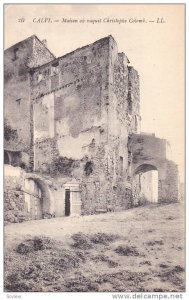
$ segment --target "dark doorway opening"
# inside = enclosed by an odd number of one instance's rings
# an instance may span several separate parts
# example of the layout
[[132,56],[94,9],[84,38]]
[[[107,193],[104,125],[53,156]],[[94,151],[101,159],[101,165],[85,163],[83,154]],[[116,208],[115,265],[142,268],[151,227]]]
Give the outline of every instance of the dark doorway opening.
[[66,189],[65,194],[65,216],[70,216],[70,190],[68,189]]
[[4,152],[4,164],[10,164],[10,162],[8,154],[5,150]]

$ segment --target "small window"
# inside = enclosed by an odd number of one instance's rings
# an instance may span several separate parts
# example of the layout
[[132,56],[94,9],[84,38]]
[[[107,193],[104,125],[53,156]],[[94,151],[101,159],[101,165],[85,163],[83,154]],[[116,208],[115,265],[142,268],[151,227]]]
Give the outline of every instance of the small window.
[[127,96],[128,104],[128,113],[131,114],[132,114],[132,98],[131,93],[132,92],[128,91],[128,98]]
[[124,157],[120,156],[120,175],[123,175],[123,158]]
[[59,62],[57,61],[51,64],[53,65],[51,66],[55,67],[59,66]]
[[128,163],[129,167],[132,161],[132,155],[131,151],[128,151]]
[[51,69],[51,75],[54,76],[52,75],[57,75],[59,72],[59,62],[58,61],[53,63],[52,62]]
[[135,123],[134,127],[135,125],[135,129],[137,132],[138,126],[138,120],[136,114],[134,118]]
[[15,61],[17,58],[18,60],[18,55],[17,54],[19,49],[18,48],[14,48],[13,52],[13,56],[14,55],[12,60]]
[[43,80],[43,76],[40,72],[37,77],[37,82],[39,83]]

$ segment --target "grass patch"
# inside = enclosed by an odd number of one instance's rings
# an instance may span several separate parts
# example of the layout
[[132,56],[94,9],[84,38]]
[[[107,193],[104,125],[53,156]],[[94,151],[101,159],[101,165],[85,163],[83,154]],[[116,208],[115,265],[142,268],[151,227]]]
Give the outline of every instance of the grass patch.
[[107,245],[109,243],[113,242],[119,238],[119,236],[114,234],[98,233],[95,234],[90,237],[91,242],[95,244],[100,244]]
[[160,245],[164,245],[164,242],[161,240],[157,240],[148,242],[147,243],[148,246]]
[[76,252],[65,249],[61,251],[60,257],[54,258],[52,258],[51,263],[51,264],[54,268],[54,269],[62,271],[68,269],[73,268],[77,268],[81,265],[79,264],[85,262],[85,255],[81,252]]
[[[173,205],[147,208],[140,208],[104,216],[89,216],[78,218],[70,218],[70,228],[68,218],[59,218],[47,221],[39,220],[17,225],[13,224],[5,227],[6,240],[5,263],[5,292],[98,292],[164,292],[185,292],[184,269],[184,236],[183,227],[179,225],[182,221],[182,208],[177,204]],[[176,216],[175,223],[176,232],[173,226],[167,226],[171,221],[166,221],[171,215]],[[48,238],[43,237],[44,232],[48,232]],[[170,240],[175,242],[170,244]],[[105,217],[106,222],[102,221]]]
[[173,268],[174,272],[178,273],[183,272],[186,270],[182,267],[178,265],[179,266],[176,266]]
[[107,245],[112,242],[113,242],[119,238],[119,236],[114,234],[98,233],[92,235],[86,234],[80,232],[71,236],[71,237],[74,241],[74,244],[73,242],[72,247],[85,250],[94,248],[94,245],[100,244],[103,245]]
[[[34,238],[35,239],[26,240],[19,244],[15,251],[12,251],[7,254],[5,258],[5,292],[26,292],[45,291],[49,286],[56,285],[58,281],[60,281],[63,289],[65,271],[68,275],[68,273],[84,264],[86,260],[86,252],[64,248],[64,245],[59,241],[43,238],[38,239]],[[25,256],[23,261],[23,255]]]
[[141,265],[146,265],[151,266],[153,264],[149,261],[144,261],[139,264]]
[[117,247],[114,251],[118,254],[124,256],[140,256],[140,254],[136,249],[136,247],[129,246],[125,245],[121,245]]
[[[8,292],[31,292],[31,287],[29,283],[25,282],[18,281],[18,279],[14,280],[13,280],[10,278],[8,278],[9,282],[7,282],[5,286],[5,290]],[[15,275],[16,277],[16,274]]]
[[104,284],[108,283],[112,285],[112,290],[116,292],[122,292],[139,291],[144,291],[144,289],[141,284],[146,280],[146,275],[147,277],[148,273],[140,272],[121,271],[119,272],[115,272],[108,274],[104,274],[98,278],[97,282],[101,285]]
[[105,255],[101,254],[103,255],[92,256],[91,259],[96,262],[103,262],[107,263],[110,268],[114,268],[118,266],[119,264],[116,262],[112,260],[106,255]]
[[164,269],[168,268],[169,266],[163,263],[162,263],[158,265],[160,266],[160,267]]
[[84,234],[80,232],[78,233],[77,233],[73,235],[72,236],[72,240],[73,238],[74,242],[71,246],[74,248],[85,250],[93,248],[93,245],[90,240],[89,235]]
[[18,245],[16,249],[16,252],[20,254],[26,254],[31,252],[38,251],[46,249],[51,249],[53,244],[52,243],[50,239],[45,237],[35,237],[32,239],[28,239]]
[[71,292],[98,292],[99,290],[99,285],[91,280],[92,279],[86,278],[87,277],[81,275],[81,276],[67,280],[65,284],[66,290],[66,291]]
[[172,268],[167,271],[160,273],[159,276],[160,277],[162,281],[168,281],[177,286],[181,286],[183,282],[183,278],[181,278],[182,275],[184,271],[184,267],[183,269],[180,265],[176,266]]

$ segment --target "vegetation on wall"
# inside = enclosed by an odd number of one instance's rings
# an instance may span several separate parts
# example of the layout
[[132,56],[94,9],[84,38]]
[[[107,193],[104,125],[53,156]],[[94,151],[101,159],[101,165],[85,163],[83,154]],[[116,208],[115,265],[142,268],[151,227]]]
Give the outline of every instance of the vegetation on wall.
[[93,163],[90,161],[88,161],[85,165],[84,170],[86,175],[89,176],[93,171]]
[[79,167],[79,162],[78,160],[74,160],[70,158],[64,157],[60,157],[56,158],[56,159],[54,163],[55,171],[59,173],[63,174],[67,176],[70,176],[72,172],[73,169]]
[[18,137],[17,130],[12,128],[8,123],[8,122],[5,118],[4,127],[4,136],[6,141],[13,140],[17,139]]

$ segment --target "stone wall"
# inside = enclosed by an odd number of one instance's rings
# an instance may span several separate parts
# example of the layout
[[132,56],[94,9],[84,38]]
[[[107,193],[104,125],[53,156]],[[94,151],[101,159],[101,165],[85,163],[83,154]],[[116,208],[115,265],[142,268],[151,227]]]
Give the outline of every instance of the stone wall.
[[128,208],[132,206],[131,188],[131,184],[130,180],[131,176],[131,167],[128,149],[128,135],[132,132],[137,132],[139,124],[135,122],[140,114],[139,99],[139,78],[138,74],[133,68],[129,66],[129,62],[124,53],[118,53],[116,42],[112,38],[110,42],[109,85],[109,98],[107,110],[108,110],[108,146],[107,144],[108,152],[108,180],[109,184],[108,195],[108,201],[114,210],[119,210]]
[[166,159],[166,140],[155,137],[155,135],[145,134],[133,134],[129,136],[129,149],[132,153],[133,165],[133,173],[137,167],[146,161],[149,165],[149,163],[155,164],[155,166],[160,163],[161,159],[162,161]]
[[165,166],[166,174],[165,178],[160,178],[159,181],[159,202],[178,202],[179,200],[179,185],[178,170],[178,166],[172,161],[167,160]]
[[[130,167],[127,150],[128,138],[128,133],[137,131],[136,118],[139,114],[139,79],[138,74],[133,68],[128,66],[128,60],[123,53],[118,53],[116,41],[110,36],[90,45],[76,50],[39,68],[35,68],[30,72],[31,86],[31,96],[33,100],[34,124],[34,167],[36,171],[59,177],[70,176],[76,179],[82,185],[81,192],[83,204],[83,213],[88,214],[93,213],[97,210],[106,210],[108,206],[113,210],[131,207],[131,186],[129,182],[130,174]],[[128,97],[131,97],[132,109],[128,110]]]
[[[106,192],[107,188],[105,179],[107,172],[107,112],[108,88],[109,48],[110,36],[66,55],[30,72],[31,78],[31,96],[33,100],[34,124],[34,166],[35,170],[44,174],[49,174],[59,178],[68,177],[75,178],[82,186],[82,190],[83,212],[86,214],[94,212],[98,207],[106,209],[107,205],[106,200]],[[100,193],[97,188],[99,182],[104,183],[100,185]]]
[[31,55],[27,60],[27,67],[32,68],[36,67],[41,66],[51,61],[56,58],[55,57],[54,54],[53,55],[47,47],[45,42],[44,44],[41,40],[39,40],[37,36],[33,35],[31,38],[33,39],[33,47]]
[[24,185],[24,172],[21,168],[17,168],[7,165],[5,165],[4,172],[5,170],[4,181],[4,217],[5,223],[10,223],[8,222],[15,223],[22,222],[29,219],[25,209],[25,202],[23,189]]
[[15,131],[15,136],[5,136],[5,148],[9,150],[14,149],[18,151],[24,150],[30,146],[31,135],[30,128],[30,106],[29,93],[30,93],[28,81],[28,71],[26,65],[28,57],[30,57],[32,53],[33,47],[33,39],[30,38],[6,50],[5,51],[4,61],[5,65],[5,92],[4,96],[5,102],[5,120],[6,122],[5,126],[10,126],[11,129]]
[[[177,166],[166,158],[166,140],[157,138],[153,135],[137,134],[140,130],[140,89],[138,72],[133,68],[124,53],[118,53],[117,45],[112,36],[101,39],[90,45],[83,47],[56,59],[37,37],[34,36],[17,44],[5,51],[5,137],[6,161],[17,166],[22,163],[29,164],[30,170],[35,171],[35,176],[30,175],[30,179],[38,183],[42,193],[43,205],[43,212],[51,215],[62,216],[65,212],[65,185],[74,182],[72,188],[78,187],[78,200],[75,196],[75,210],[81,196],[82,201],[81,208],[81,214],[89,214],[126,209],[133,206],[133,188],[132,183],[139,170],[144,173],[150,170],[158,170],[158,201],[177,201],[178,192],[177,187]],[[16,187],[16,195],[8,177],[7,178],[5,197],[10,219],[19,218],[13,212],[18,202],[20,212],[24,210],[23,193]],[[58,188],[54,188],[42,178],[51,178],[58,182]],[[151,192],[147,184],[147,192],[150,196]],[[142,179],[150,178],[147,174]],[[13,184],[17,186],[17,180]]]
[[4,58],[5,70],[4,74],[5,78],[4,100],[5,106],[5,150],[23,151],[30,155],[32,144],[33,131],[31,113],[32,115],[32,109],[30,99],[30,89],[28,67],[38,66],[51,60],[55,57],[50,52],[36,36],[33,36],[5,50]]
[[[64,190],[64,184],[67,180],[64,181],[63,184],[55,183],[54,179],[50,177],[46,178],[34,173],[26,173],[22,168],[18,167],[14,167],[10,165],[5,164],[4,169],[4,212],[5,222],[7,223],[11,222],[12,223],[23,222],[21,221],[43,218],[49,218],[56,217],[64,215],[64,210],[63,208],[65,199],[64,198],[64,194],[63,192],[62,197],[58,197],[58,192],[60,193],[62,188]],[[61,208],[60,211],[56,208]],[[36,207],[37,213],[35,210]]]
[[156,135],[142,134],[133,134],[129,136],[129,140],[128,147],[129,145],[129,150],[132,156],[132,178],[140,171],[141,173],[152,170],[158,170],[158,202],[174,202],[178,201],[178,166],[173,162],[167,159],[166,154],[167,143],[165,139],[161,139],[154,136]]

